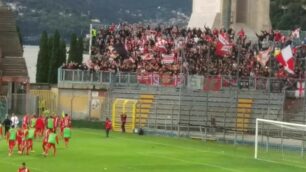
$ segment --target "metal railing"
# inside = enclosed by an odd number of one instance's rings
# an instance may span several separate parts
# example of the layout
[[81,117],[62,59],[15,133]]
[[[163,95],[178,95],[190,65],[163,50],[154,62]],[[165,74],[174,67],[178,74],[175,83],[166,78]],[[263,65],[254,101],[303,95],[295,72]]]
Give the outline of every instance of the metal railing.
[[97,71],[83,70],[78,70],[64,69],[58,68],[58,83],[62,83],[66,82],[71,83],[77,83],[81,84],[85,83],[90,84],[97,84],[118,85],[122,85],[126,86],[135,85],[140,85],[163,86],[171,86],[175,87],[185,85],[185,79],[181,77],[185,75],[162,75],[157,74],[139,75],[133,72],[128,73],[124,72],[116,72],[118,73],[112,72]]
[[292,79],[288,86],[288,79],[284,79],[268,77],[241,77],[237,78],[237,76],[212,76],[186,75],[183,74],[179,75],[171,75],[163,74],[165,75],[155,74],[138,74],[133,72],[129,73],[119,72],[116,73],[112,72],[82,70],[61,69],[60,67],[58,70],[58,83],[86,84],[101,84],[109,86],[109,88],[112,86],[135,86],[139,85],[150,86],[173,87],[186,87],[191,90],[217,91],[231,87],[242,89],[259,90],[265,90],[271,92],[282,92],[283,89],[287,88],[296,83],[299,79]]

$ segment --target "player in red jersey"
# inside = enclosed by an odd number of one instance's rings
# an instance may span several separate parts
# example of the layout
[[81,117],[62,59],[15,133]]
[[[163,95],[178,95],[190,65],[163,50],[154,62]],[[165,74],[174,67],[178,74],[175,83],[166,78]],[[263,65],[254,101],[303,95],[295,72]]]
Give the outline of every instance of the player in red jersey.
[[58,126],[59,128],[60,120],[60,119],[58,115],[54,114],[53,119],[54,119],[53,123],[54,122],[53,126],[55,127],[53,129],[56,133]]
[[14,127],[13,125],[12,127],[7,133],[6,138],[7,136],[7,141],[9,144],[9,154],[7,155],[11,156],[13,152],[13,150],[15,146],[16,142],[17,132],[15,128]]
[[41,116],[40,115],[37,119],[36,124],[36,129],[35,133],[36,131],[35,135],[39,137],[42,137],[44,130],[45,126],[43,117]]
[[29,172],[31,171],[27,168],[25,163],[23,162],[21,167],[19,168],[18,172]]
[[65,147],[68,148],[69,141],[71,137],[71,128],[67,127],[65,127],[63,131],[64,143],[65,141]]
[[48,143],[45,149],[46,150],[44,155],[47,156],[48,156],[48,153],[51,148],[53,148],[53,155],[56,156],[56,144],[60,144],[59,143],[58,137],[55,131],[51,131],[53,132],[50,132],[48,139]]
[[23,148],[25,144],[24,143],[24,139],[25,133],[23,128],[19,128],[17,131],[17,137],[16,135],[17,143],[18,153],[21,154],[22,154]]
[[67,115],[69,114],[65,114],[65,115],[61,120],[61,126],[60,124],[61,130],[60,128],[61,132],[60,130],[61,133],[61,136],[63,136],[64,127],[65,128],[71,128],[71,120],[69,116]]
[[30,122],[30,118],[28,114],[25,114],[22,121],[22,128],[28,128],[29,122]]
[[109,133],[112,128],[112,124],[111,120],[108,119],[110,118],[106,118],[105,125],[106,137],[109,137]]
[[43,141],[42,146],[43,150],[43,154],[47,153],[46,152],[46,147],[48,143],[49,133],[50,135],[51,130],[50,129],[46,129],[44,132]]
[[25,137],[26,145],[25,143],[26,147],[25,145],[26,151],[26,153],[28,156],[30,151],[34,152],[33,151],[33,142],[35,135],[35,129],[33,128],[29,128],[25,133]]
[[0,122],[0,138],[2,138],[3,134],[2,124]]

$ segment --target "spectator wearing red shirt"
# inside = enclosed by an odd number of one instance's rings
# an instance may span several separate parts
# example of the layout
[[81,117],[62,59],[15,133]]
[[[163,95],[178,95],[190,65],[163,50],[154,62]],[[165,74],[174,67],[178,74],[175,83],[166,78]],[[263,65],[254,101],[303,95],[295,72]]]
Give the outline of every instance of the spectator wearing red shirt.
[[125,126],[127,118],[127,117],[126,113],[122,113],[121,116],[121,128],[123,133],[125,133]]
[[108,119],[110,118],[106,118],[105,124],[106,136],[107,137],[109,137],[109,133],[112,128],[112,124],[111,120]]
[[18,170],[18,172],[29,172],[31,171],[27,168],[25,163],[23,161],[22,165]]

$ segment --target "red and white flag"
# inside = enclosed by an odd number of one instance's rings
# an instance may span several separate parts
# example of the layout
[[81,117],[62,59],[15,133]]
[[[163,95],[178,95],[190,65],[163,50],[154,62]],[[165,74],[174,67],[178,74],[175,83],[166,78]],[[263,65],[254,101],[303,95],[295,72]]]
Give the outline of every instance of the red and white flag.
[[175,54],[162,54],[162,62],[161,60],[162,64],[170,64],[174,63],[175,58]]
[[263,66],[265,67],[270,58],[270,54],[272,49],[270,47],[269,49],[264,51],[260,51],[256,57],[258,62]]
[[304,90],[305,92],[304,88],[305,90],[305,82],[302,81],[298,81],[297,84],[297,90],[295,92],[295,97],[298,98],[304,97],[305,93]]
[[232,45],[230,44],[228,36],[227,36],[224,34],[219,34],[218,39],[217,45],[216,46],[216,50],[215,52],[217,56],[226,57],[230,56],[232,53]]
[[279,50],[275,52],[275,56],[277,61],[283,66],[284,66],[285,69],[288,73],[293,74],[294,74],[294,69],[295,61],[294,63],[293,53],[290,45],[288,45],[288,46],[281,50],[281,51]]

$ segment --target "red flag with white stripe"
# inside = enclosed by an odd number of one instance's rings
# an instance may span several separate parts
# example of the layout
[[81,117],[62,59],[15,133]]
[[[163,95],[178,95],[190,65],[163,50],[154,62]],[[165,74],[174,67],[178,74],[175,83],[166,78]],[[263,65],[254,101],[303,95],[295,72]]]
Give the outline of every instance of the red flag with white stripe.
[[288,46],[281,50],[282,51],[277,51],[276,54],[276,58],[279,63],[283,66],[284,66],[286,71],[289,73],[294,74],[294,69],[295,61],[294,63],[293,53],[290,45],[288,45]]
[[216,46],[216,50],[215,52],[217,56],[223,57],[227,57],[231,55],[232,53],[232,45],[230,44],[228,36],[227,36],[224,34],[219,34],[218,39],[217,45]]

